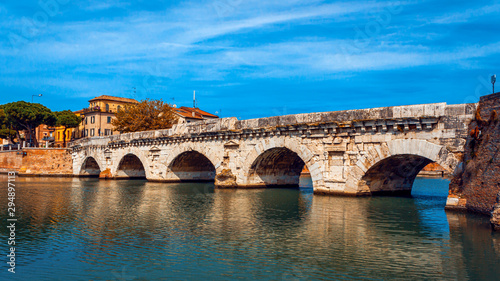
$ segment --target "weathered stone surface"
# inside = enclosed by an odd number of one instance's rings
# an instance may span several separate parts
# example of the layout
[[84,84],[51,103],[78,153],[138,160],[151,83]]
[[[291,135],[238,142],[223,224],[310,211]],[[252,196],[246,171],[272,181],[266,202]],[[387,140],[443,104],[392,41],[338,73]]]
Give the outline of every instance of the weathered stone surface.
[[499,231],[500,231],[500,191],[497,195],[496,205],[492,213],[491,223],[494,230]]
[[498,118],[498,112],[500,112],[500,93],[481,97],[478,108],[478,112],[475,119],[468,126],[470,134],[467,138],[463,155],[462,165],[458,165],[463,168],[457,172],[450,185],[450,196],[460,198],[462,203],[457,205],[447,206],[447,208],[460,208],[489,215],[494,212],[492,222],[495,226],[495,221],[498,217],[497,203],[497,195],[500,191],[500,125]]
[[21,154],[20,155],[18,151],[4,151],[0,152],[0,172],[17,171],[21,168],[23,160],[23,158]]
[[232,174],[231,170],[229,169],[223,169],[215,178],[215,185],[218,187],[225,188],[229,187],[230,188],[238,187],[237,186],[236,176]]
[[0,169],[5,171],[12,170],[19,172],[19,175],[31,175],[64,176],[73,175],[72,154],[71,150],[67,149],[46,149],[26,148],[20,151],[0,152]]
[[[364,195],[379,192],[408,192],[417,173],[428,162],[435,161],[451,172],[460,161],[465,141],[464,126],[473,116],[469,108],[475,105],[448,105],[441,103],[433,104],[292,115],[246,120],[231,118],[176,125],[172,129],[79,140],[71,144],[73,151],[73,170],[76,175],[94,173],[108,169],[113,177],[128,176],[141,174],[152,181],[215,180],[218,185],[226,187],[231,186],[246,187],[284,185],[297,185],[304,164],[309,169],[315,193],[354,195]],[[124,158],[134,156],[134,166],[121,164]],[[90,165],[89,159],[94,159],[97,164]]]
[[111,175],[111,171],[109,168],[99,173],[99,178],[104,179],[112,179],[113,177],[112,173]]

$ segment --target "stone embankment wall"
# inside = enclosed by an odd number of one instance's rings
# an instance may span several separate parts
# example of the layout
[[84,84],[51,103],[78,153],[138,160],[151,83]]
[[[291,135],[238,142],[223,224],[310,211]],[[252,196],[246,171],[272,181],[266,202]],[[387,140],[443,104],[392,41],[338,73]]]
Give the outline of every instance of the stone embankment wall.
[[0,152],[0,172],[6,173],[6,172],[14,170],[17,171],[21,168],[22,164],[22,159],[21,152],[19,151],[4,151]]
[[437,163],[434,162],[429,164],[422,169],[418,175],[418,176],[423,177],[446,177],[450,175],[450,173]]
[[500,113],[500,93],[490,95],[481,97],[475,118],[469,125],[469,135],[466,142],[461,171],[452,179],[447,207],[453,209],[460,209],[492,215],[492,224],[496,229],[500,229],[500,129],[500,123],[498,114]]
[[45,149],[28,148],[18,151],[0,152],[0,172],[16,171],[21,176],[72,176],[73,172],[71,151],[67,149]]

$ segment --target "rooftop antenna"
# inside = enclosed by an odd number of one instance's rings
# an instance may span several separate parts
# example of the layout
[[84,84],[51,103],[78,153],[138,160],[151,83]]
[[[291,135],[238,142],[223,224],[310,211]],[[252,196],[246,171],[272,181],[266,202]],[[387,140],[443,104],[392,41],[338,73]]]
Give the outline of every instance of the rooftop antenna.
[[496,81],[496,75],[492,75],[494,76],[491,76],[491,82],[493,86],[493,93],[495,93],[494,86],[494,85]]
[[195,91],[193,91],[193,108],[196,108],[196,104]]

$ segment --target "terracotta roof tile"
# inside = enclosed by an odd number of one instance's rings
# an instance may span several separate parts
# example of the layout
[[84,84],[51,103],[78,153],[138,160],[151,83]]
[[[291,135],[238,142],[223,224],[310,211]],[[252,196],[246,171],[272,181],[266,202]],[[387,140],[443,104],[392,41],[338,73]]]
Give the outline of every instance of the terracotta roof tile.
[[179,108],[191,112],[195,111],[194,112],[197,114],[199,114],[204,117],[218,118],[218,116],[212,114],[199,109],[200,108],[194,108],[182,106],[182,107]]
[[138,101],[134,99],[119,97],[112,96],[106,95],[102,95],[89,100],[89,102],[91,102],[101,100],[117,101],[121,102],[132,103],[138,103]]
[[194,117],[192,114],[192,112],[190,112],[181,108],[173,108],[174,112],[181,116],[181,117],[188,118],[203,120],[203,118],[200,114],[196,114],[196,112]]

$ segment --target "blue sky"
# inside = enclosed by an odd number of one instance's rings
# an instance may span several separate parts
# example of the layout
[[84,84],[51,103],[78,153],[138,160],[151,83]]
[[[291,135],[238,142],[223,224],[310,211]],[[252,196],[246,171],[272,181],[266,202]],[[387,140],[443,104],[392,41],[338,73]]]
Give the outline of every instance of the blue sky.
[[223,117],[234,116],[242,119],[287,114],[439,102],[455,103],[474,102],[482,95],[491,93],[489,76],[500,71],[500,1],[329,1],[300,0],[278,1],[227,0],[170,2],[149,0],[127,1],[96,1],[43,0],[39,1],[6,1],[0,4],[0,75],[0,103],[22,100],[31,101],[31,95],[42,93],[44,97],[35,99],[53,110],[77,110],[87,106],[87,99],[104,94],[140,99],[151,98],[188,106],[192,106],[192,91],[196,90],[199,107],[213,113],[220,110]]

